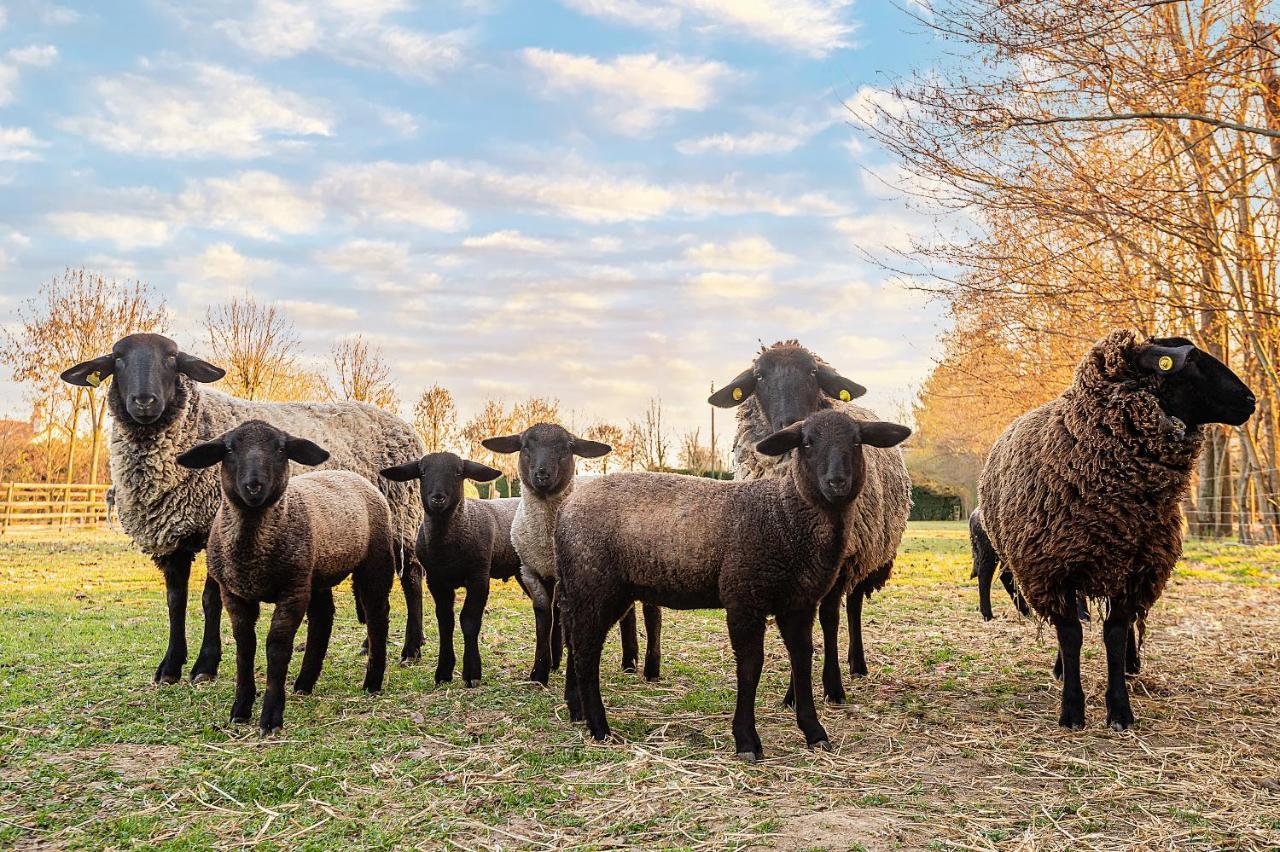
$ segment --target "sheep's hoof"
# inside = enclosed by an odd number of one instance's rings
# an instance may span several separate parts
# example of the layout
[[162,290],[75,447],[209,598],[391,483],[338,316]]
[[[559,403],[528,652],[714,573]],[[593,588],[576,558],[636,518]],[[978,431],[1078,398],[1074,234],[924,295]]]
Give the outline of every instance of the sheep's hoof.
[[1085,729],[1085,722],[1083,718],[1074,718],[1068,715],[1064,714],[1059,719],[1059,726],[1072,731],[1079,731]]
[[660,675],[655,674],[653,675],[645,675],[644,680],[647,682],[654,683],[661,682],[662,679]]
[[232,715],[230,719],[231,724],[246,724],[251,721],[250,717],[246,716],[236,716]]
[[180,678],[179,676],[170,674],[159,674],[155,679],[155,685],[162,686],[174,685],[179,682]]
[[825,751],[829,752],[833,751],[832,745],[829,741],[824,739],[825,740],[820,740],[813,743],[809,746],[812,751]]
[[835,706],[843,706],[848,704],[847,696],[842,693],[834,695],[826,695],[825,699],[828,704]]
[[481,682],[479,678],[474,679],[466,680],[463,681],[464,688],[475,688],[479,686]]
[[283,733],[283,726],[278,726],[273,728],[259,727],[259,734],[262,738],[273,737]]
[[295,686],[293,690],[293,694],[300,696],[309,696],[313,691],[309,688],[299,687]]
[[198,685],[204,683],[212,683],[216,681],[216,675],[204,672],[192,675],[191,682],[194,685]]
[[637,672],[637,664],[634,662],[624,662],[621,667],[621,669],[624,673],[633,674]]
[[736,757],[738,759],[748,763],[756,763],[762,757],[753,751],[746,751],[744,752],[737,752]]
[[435,681],[436,686],[443,684],[451,683],[453,679],[451,675],[446,677],[436,676]]

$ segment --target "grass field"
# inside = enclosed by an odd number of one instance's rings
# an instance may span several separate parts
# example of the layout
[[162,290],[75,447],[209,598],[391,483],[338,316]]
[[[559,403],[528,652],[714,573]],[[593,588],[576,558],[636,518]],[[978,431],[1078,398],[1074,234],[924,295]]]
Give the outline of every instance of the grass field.
[[[766,761],[748,766],[732,758],[733,665],[720,613],[667,613],[663,681],[652,685],[617,671],[617,640],[606,652],[605,698],[619,741],[597,746],[566,721],[558,675],[546,691],[523,682],[531,660],[532,613],[514,585],[498,586],[484,624],[485,681],[477,690],[432,685],[435,633],[428,609],[428,654],[421,665],[389,670],[386,693],[372,698],[360,693],[359,632],[349,594],[342,594],[331,653],[314,696],[289,699],[283,736],[262,741],[252,726],[228,726],[233,658],[228,650],[216,685],[155,688],[149,683],[165,637],[161,577],[121,536],[110,532],[0,537],[0,846],[333,846],[503,848],[574,847],[989,848],[1261,848],[1280,844],[1280,550],[1195,544],[1152,618],[1142,675],[1133,682],[1136,728],[1119,734],[1103,726],[1104,663],[1097,624],[1087,631],[1084,673],[1090,725],[1076,734],[1057,729],[1052,634],[1018,618],[1001,594],[995,622],[982,623],[969,575],[967,540],[960,524],[917,524],[908,529],[894,582],[867,606],[869,677],[852,685],[849,707],[819,709],[836,751],[811,754],[781,701],[787,678],[781,641],[771,635],[759,704]],[[403,631],[403,601],[393,611],[393,638]]]

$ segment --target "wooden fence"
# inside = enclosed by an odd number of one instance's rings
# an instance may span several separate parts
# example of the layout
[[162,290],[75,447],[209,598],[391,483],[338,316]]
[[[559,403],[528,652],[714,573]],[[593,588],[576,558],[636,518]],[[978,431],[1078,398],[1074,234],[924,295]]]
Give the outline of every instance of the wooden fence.
[[0,532],[11,527],[35,525],[95,525],[105,522],[107,515],[106,493],[110,484],[0,483]]

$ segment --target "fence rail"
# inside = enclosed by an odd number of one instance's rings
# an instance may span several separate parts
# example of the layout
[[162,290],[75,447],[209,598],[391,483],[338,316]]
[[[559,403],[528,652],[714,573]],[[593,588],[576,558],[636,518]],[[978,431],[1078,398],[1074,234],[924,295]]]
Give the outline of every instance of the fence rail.
[[56,483],[0,483],[0,532],[11,527],[38,525],[68,526],[72,525],[89,526],[103,523],[107,517],[106,492],[110,489],[110,484]]

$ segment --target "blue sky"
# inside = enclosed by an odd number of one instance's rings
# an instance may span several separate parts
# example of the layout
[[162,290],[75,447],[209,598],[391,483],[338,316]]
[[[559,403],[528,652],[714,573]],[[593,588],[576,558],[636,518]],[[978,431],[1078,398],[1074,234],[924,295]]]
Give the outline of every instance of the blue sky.
[[[165,296],[175,318],[170,333],[192,352],[202,350],[199,322],[207,306],[238,292],[281,302],[299,329],[306,357],[319,368],[340,337],[361,331],[384,350],[405,405],[433,381],[453,389],[465,418],[488,397],[555,396],[578,423],[639,416],[650,396],[661,397],[677,429],[705,422],[707,387],[743,370],[760,342],[795,336],[871,390],[867,401],[887,415],[928,372],[943,312],[865,258],[902,245],[928,223],[904,208],[893,163],[847,121],[843,104],[875,98],[887,78],[927,64],[931,47],[914,22],[888,2],[824,0],[352,0],[58,5],[0,0],[0,322],[12,323],[16,306],[66,265],[147,281]],[[0,376],[0,413],[26,414],[23,391]]]

